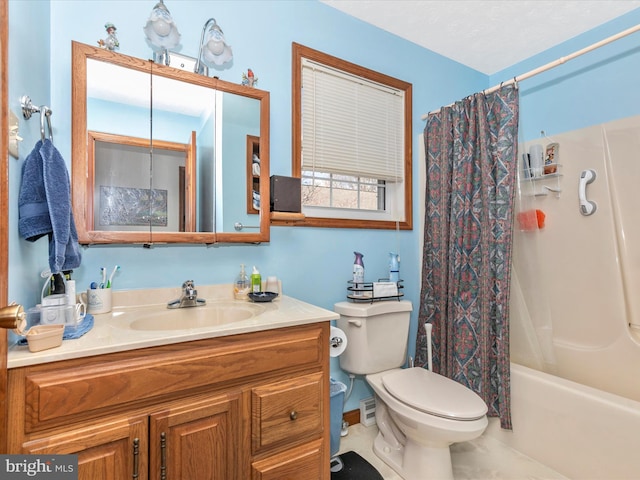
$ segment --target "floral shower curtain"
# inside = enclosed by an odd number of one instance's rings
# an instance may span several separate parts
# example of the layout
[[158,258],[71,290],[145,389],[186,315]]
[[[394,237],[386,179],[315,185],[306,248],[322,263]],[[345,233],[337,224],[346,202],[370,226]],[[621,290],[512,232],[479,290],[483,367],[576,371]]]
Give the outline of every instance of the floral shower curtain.
[[427,173],[425,231],[416,361],[418,365],[427,365],[427,352],[424,323],[433,324],[433,361],[434,371],[458,381],[480,395],[488,405],[488,415],[500,417],[502,428],[511,429],[510,401],[509,300],[514,195],[517,187],[518,89],[514,83],[489,94],[478,93],[428,116],[424,133]]

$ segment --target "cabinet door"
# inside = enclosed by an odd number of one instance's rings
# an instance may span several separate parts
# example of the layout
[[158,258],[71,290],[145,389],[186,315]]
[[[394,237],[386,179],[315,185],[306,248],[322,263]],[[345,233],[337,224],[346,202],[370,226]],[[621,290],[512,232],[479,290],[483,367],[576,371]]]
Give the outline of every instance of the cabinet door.
[[197,400],[189,399],[171,405],[161,412],[152,415],[150,425],[150,475],[151,479],[192,480],[227,480],[241,478],[239,474],[239,465],[242,460],[240,445],[241,441],[240,394],[228,394],[205,399],[201,397]]
[[326,475],[323,466],[324,455],[322,448],[322,440],[318,440],[286,451],[278,455],[272,456],[252,464],[252,480],[320,480]]
[[103,422],[90,427],[73,430],[23,444],[23,453],[44,455],[49,454],[78,454],[78,480],[116,479],[120,480],[133,479],[146,480],[148,467],[148,416],[120,419],[109,422]]

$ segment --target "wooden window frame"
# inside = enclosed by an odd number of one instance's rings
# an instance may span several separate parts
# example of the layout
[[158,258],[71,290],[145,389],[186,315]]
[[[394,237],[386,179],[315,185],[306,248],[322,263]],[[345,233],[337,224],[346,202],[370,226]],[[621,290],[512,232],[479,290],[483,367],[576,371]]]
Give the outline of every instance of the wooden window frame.
[[[302,132],[301,109],[302,59],[305,58],[342,71],[394,88],[403,90],[405,94],[405,102],[404,121],[405,125],[404,140],[404,203],[404,218],[395,220],[375,220],[340,218],[328,218],[307,216],[302,220],[295,222],[295,226],[303,226],[337,228],[392,229],[412,230],[412,88],[411,84],[312,49],[293,42],[292,47],[292,177],[301,178],[301,166]],[[291,224],[271,219],[273,224]]]

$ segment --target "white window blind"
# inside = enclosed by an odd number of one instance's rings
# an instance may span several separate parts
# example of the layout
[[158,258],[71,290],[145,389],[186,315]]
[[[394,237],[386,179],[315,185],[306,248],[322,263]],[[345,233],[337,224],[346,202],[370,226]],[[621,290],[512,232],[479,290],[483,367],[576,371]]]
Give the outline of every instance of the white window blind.
[[302,169],[314,171],[374,178],[393,182],[403,180],[404,172],[404,92],[343,72],[322,65],[304,58],[302,64]]

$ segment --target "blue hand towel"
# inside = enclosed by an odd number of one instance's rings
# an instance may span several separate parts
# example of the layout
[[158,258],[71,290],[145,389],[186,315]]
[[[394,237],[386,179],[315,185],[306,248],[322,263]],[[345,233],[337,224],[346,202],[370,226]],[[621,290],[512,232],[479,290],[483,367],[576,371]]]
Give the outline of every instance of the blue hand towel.
[[80,338],[82,336],[92,329],[94,325],[94,317],[90,314],[86,314],[85,318],[75,326],[69,325],[65,325],[63,340]]
[[49,265],[52,273],[76,269],[81,264],[81,253],[78,243],[77,233],[71,207],[70,185],[69,176],[64,159],[48,138],[37,142],[34,148],[25,161],[22,168],[22,179],[18,198],[19,214],[19,235],[29,241],[34,242],[46,234],[49,239]]

